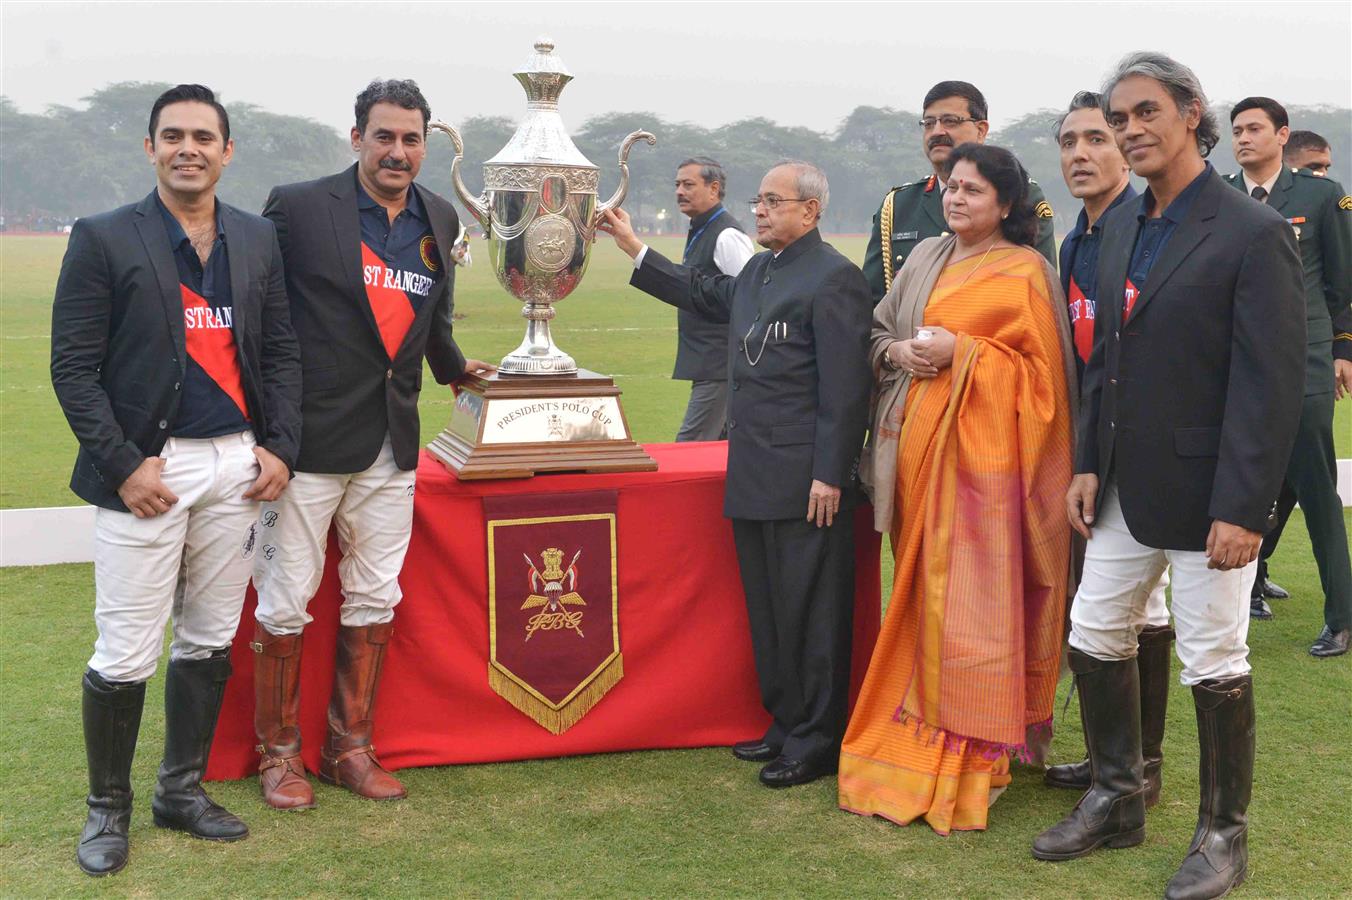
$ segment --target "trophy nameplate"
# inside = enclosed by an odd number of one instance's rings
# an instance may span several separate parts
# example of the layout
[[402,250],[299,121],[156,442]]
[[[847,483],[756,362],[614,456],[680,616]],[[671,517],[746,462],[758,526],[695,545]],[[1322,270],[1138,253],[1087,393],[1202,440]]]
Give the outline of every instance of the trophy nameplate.
[[468,375],[459,386],[450,424],[429,446],[429,450],[463,480],[528,477],[543,472],[653,471],[655,463],[632,438],[620,402],[620,391],[612,379],[584,369],[570,376]]
[[631,437],[614,380],[583,369],[553,342],[549,326],[556,304],[575,290],[585,272],[599,219],[606,210],[620,207],[629,186],[628,153],[637,140],[656,141],[649,132],[635,131],[623,141],[619,154],[620,182],[612,198],[598,204],[599,170],[575,147],[558,113],[558,96],[572,76],[542,38],[525,66],[514,74],[528,95],[527,114],[506,146],[484,165],[485,194],[475,197],[462,181],[463,142],[455,128],[438,121],[429,126],[448,135],[456,148],[451,177],[456,194],[483,228],[489,258],[501,287],[522,302],[527,334],[520,345],[502,360],[499,373],[489,377],[468,375],[460,387],[450,425],[429,445],[429,450],[462,479],[526,477],[542,471],[653,471],[657,465]]

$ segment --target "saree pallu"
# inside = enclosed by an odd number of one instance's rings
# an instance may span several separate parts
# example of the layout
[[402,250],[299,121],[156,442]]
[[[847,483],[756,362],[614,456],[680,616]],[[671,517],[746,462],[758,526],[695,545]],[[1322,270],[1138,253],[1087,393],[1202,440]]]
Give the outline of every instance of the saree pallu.
[[892,536],[896,565],[891,604],[842,747],[838,798],[842,809],[906,824],[922,816],[937,833],[985,828],[992,797],[1010,781],[1009,756],[1024,753],[1029,731],[1050,727],[1066,599],[1070,538],[1063,500],[1071,477],[1071,411],[1060,333],[1042,264],[1033,251],[1018,247],[951,264],[941,273],[925,308],[924,323],[942,326],[957,335],[953,362],[934,379],[915,381],[907,393],[897,464],[896,508]]

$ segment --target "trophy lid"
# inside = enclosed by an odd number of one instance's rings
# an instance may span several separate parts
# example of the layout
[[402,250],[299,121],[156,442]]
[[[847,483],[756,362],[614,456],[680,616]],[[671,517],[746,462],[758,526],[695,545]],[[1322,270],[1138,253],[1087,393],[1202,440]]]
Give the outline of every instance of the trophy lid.
[[559,57],[553,55],[554,45],[551,39],[542,36],[534,43],[534,51],[521,69],[513,73],[525,90],[528,98],[527,114],[508,143],[487,164],[495,165],[514,164],[546,164],[596,168],[577,148],[568,134],[558,110],[558,98],[563,88],[573,77]]

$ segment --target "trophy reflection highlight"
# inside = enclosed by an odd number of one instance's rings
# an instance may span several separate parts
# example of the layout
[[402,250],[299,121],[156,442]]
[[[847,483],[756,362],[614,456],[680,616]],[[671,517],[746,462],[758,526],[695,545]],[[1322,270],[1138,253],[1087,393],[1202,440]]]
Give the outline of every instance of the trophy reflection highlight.
[[601,213],[620,206],[629,188],[628,154],[635,142],[657,143],[653,134],[639,130],[628,135],[619,149],[620,182],[612,198],[598,204],[599,170],[573,145],[558,110],[558,96],[573,76],[553,53],[554,43],[541,38],[524,67],[513,74],[527,93],[527,113],[506,146],[484,164],[484,193],[476,198],[464,185],[460,170],[465,149],[460,134],[446,122],[432,122],[429,127],[447,134],[456,149],[451,175],[456,194],[485,232],[489,263],[503,289],[524,303],[525,335],[519,346],[502,359],[499,373],[489,377],[469,376],[459,393],[450,425],[428,448],[462,478],[524,477],[543,471],[634,471],[655,469],[655,464],[631,438],[613,380],[578,367],[575,359],[555,344],[550,329],[555,304],[571,294],[583,280]]

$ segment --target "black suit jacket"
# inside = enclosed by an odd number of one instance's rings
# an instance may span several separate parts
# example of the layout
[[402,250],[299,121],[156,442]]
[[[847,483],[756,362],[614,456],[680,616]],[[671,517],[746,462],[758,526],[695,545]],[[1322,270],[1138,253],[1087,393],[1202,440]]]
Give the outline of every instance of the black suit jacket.
[[[56,395],[80,444],[70,488],[85,501],[109,509],[127,511],[116,490],[146,457],[160,454],[176,418],[187,361],[184,317],[178,272],[161,212],[153,192],[139,203],[78,220],[72,231],[57,283],[52,316],[51,374]],[[294,467],[300,436],[301,358],[289,317],[280,252],[272,223],[220,202],[219,211],[227,243],[233,306],[233,331],[245,395],[258,443]]]
[[753,257],[738,276],[702,276],[692,268],[676,265],[649,248],[630,283],[665,302],[718,322],[729,322],[729,453],[724,515],[735,519],[768,520],[800,518],[806,515],[811,480],[841,487],[849,498],[866,425],[871,376],[866,360],[873,305],[861,271],[813,231],[786,247],[777,260],[768,250]]
[[449,256],[460,222],[450,202],[413,184],[430,219],[445,279],[419,310],[393,360],[389,358],[368,301],[362,271],[355,167],[318,180],[273,188],[263,214],[275,223],[286,265],[286,286],[304,368],[303,424],[297,470],[318,473],[355,473],[372,465],[388,431],[397,465],[404,470],[416,468],[420,443],[418,405],[425,356],[437,381],[447,384],[463,374],[466,362],[452,336],[454,265]]
[[1098,275],[1095,341],[1082,386],[1082,414],[1076,472],[1098,474],[1101,492],[1111,477],[1116,481],[1125,522],[1136,541],[1161,549],[1203,550],[1213,519],[1263,532],[1275,525],[1275,505],[1294,440],[1302,403],[1306,333],[1300,259],[1292,230],[1278,213],[1228,187],[1213,170],[1156,262],[1126,323],[1122,317],[1124,284],[1138,230],[1139,202],[1126,203],[1106,214]]

